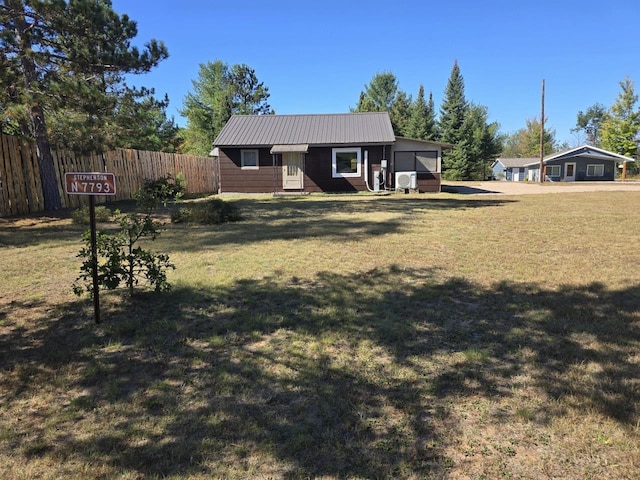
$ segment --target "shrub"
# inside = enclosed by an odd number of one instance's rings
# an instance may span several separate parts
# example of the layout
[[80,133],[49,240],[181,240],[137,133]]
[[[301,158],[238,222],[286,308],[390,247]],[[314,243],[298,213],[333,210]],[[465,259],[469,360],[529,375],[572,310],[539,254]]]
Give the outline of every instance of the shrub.
[[220,224],[230,222],[240,221],[242,218],[239,210],[234,204],[226,202],[218,198],[214,198],[206,201],[193,203],[182,206],[172,214],[171,219],[172,223],[186,223],[206,225],[213,224]]
[[169,201],[175,201],[180,199],[184,194],[186,190],[186,182],[182,173],[178,173],[174,179],[169,173],[168,175],[154,180],[145,180],[143,187],[133,194],[139,208],[145,211],[149,212],[161,205],[166,206]]
[[[171,288],[167,281],[166,270],[176,268],[169,260],[169,256],[165,254],[155,254],[138,246],[138,241],[142,238],[148,238],[154,241],[162,224],[152,219],[151,215],[147,214],[132,213],[119,215],[117,219],[120,228],[118,232],[111,234],[104,232],[97,232],[96,245],[98,266],[98,286],[111,290],[124,285],[128,290],[129,294],[133,295],[134,288],[143,280],[157,291],[165,291]],[[83,236],[85,244],[77,256],[83,259],[80,273],[73,286],[73,290],[78,296],[86,292],[93,296],[92,270],[93,262],[91,247],[91,234],[88,229]]]
[[[83,225],[90,225],[90,209],[87,205],[75,210],[71,214],[72,219],[73,223]],[[96,206],[95,209],[96,222],[102,222],[100,223],[110,222],[112,213],[107,207],[101,206]]]

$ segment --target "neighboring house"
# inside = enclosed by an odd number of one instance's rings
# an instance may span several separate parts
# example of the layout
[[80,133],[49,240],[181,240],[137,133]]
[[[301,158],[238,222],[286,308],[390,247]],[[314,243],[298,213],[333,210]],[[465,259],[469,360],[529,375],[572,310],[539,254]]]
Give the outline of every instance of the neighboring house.
[[[634,159],[599,148],[587,145],[583,145],[572,149],[547,156],[543,161],[545,180],[550,181],[615,181],[617,163],[633,162]],[[540,160],[527,165],[529,180],[539,181]]]
[[527,166],[535,161],[535,158],[497,158],[491,166],[492,170],[492,178],[496,180],[511,181],[523,181],[527,179]]
[[[599,148],[587,145],[548,155],[543,160],[546,181],[615,181],[617,163],[633,162],[634,159]],[[491,165],[493,178],[498,180],[515,181],[539,181],[540,158],[499,158]]]
[[427,192],[440,192],[442,151],[448,144],[395,137],[388,113],[368,113],[292,115],[233,115],[214,141],[212,155],[216,157],[221,193],[293,193],[379,191],[396,188],[396,181],[404,188]]

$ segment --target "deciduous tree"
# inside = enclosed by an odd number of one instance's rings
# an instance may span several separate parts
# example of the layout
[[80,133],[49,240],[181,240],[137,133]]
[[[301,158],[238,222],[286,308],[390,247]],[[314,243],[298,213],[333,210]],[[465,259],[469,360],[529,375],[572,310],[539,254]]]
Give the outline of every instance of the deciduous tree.
[[[517,158],[539,157],[540,153],[540,139],[541,125],[538,118],[534,117],[526,120],[526,126],[523,128],[506,137],[502,157]],[[543,154],[548,155],[557,151],[558,147],[555,137],[555,130],[551,129],[545,128],[544,137],[544,145]],[[545,117],[545,124],[548,122]]]
[[635,92],[633,82],[628,76],[625,80],[620,82],[621,91],[613,104],[610,108],[607,117],[602,123],[601,136],[601,146],[605,149],[612,151],[619,154],[632,157],[636,155],[638,147],[640,124],[640,111],[637,107],[638,100],[638,96]]
[[572,129],[572,132],[584,132],[588,144],[596,147],[600,146],[602,126],[608,115],[607,108],[603,105],[596,103],[588,108],[585,112],[579,111],[577,115],[576,127]]

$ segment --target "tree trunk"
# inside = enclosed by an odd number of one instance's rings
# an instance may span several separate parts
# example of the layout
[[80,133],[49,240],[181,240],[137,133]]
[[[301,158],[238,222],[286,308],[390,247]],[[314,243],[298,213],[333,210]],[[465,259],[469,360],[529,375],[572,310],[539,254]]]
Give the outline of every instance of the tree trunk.
[[43,193],[45,210],[56,210],[62,207],[60,195],[45,120],[44,109],[36,97],[33,86],[38,84],[38,77],[34,60],[30,55],[32,45],[29,36],[30,25],[26,22],[24,6],[22,0],[7,0],[7,4],[15,16],[15,25],[19,54],[27,93],[31,99],[32,106],[30,114],[34,137],[36,142],[39,167]]

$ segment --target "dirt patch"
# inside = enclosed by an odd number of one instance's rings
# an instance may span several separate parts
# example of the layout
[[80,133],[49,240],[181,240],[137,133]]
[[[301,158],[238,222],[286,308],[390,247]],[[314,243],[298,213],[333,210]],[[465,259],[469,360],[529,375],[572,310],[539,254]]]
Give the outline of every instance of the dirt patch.
[[511,195],[575,192],[608,191],[640,191],[640,182],[635,181],[619,182],[621,181],[607,182],[574,182],[570,183],[562,182],[549,182],[542,184],[534,182],[483,181],[485,182],[447,182],[442,185],[442,192],[465,194],[488,194]]

